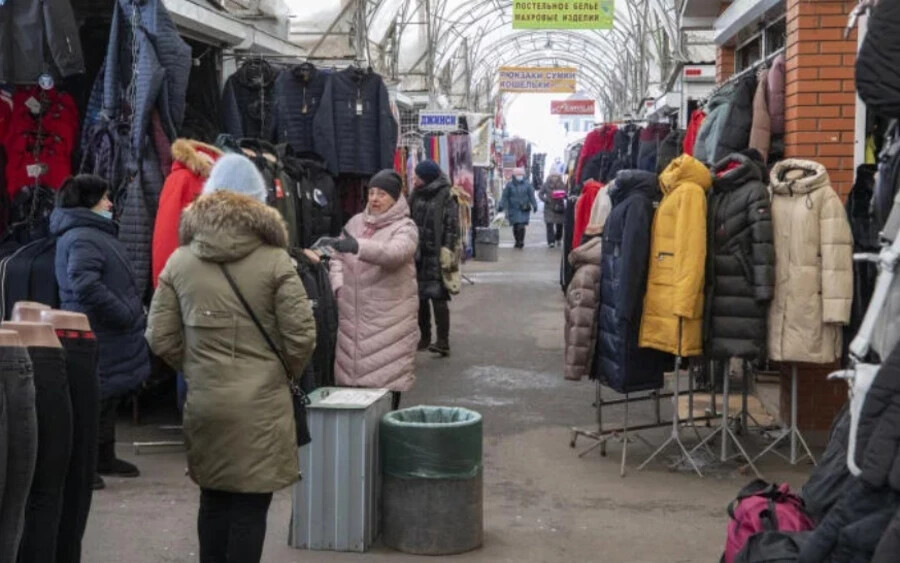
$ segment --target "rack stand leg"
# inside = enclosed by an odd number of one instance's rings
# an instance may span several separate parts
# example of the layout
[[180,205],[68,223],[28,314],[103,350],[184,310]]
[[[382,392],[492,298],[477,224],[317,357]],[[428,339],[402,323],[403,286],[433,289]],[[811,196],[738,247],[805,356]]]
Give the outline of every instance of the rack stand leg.
[[723,391],[722,396],[723,400],[721,426],[718,430],[709,435],[706,439],[696,446],[691,452],[695,451],[721,433],[721,450],[720,461],[724,463],[731,459],[728,450],[728,445],[729,439],[734,443],[740,453],[737,457],[742,457],[748,462],[748,466],[753,470],[757,477],[762,478],[762,476],[756,467],[745,449],[741,443],[737,438],[729,423],[730,399],[730,374],[726,372],[723,379]]
[[637,469],[642,470],[654,459],[666,449],[669,445],[673,443],[677,445],[698,476],[703,477],[702,473],[688,450],[680,438],[680,421],[679,408],[680,386],[680,370],[682,358],[678,356],[675,361],[675,390],[672,398],[673,404],[672,425],[671,436]]
[[[770,452],[788,460],[793,465],[795,465],[804,458],[808,456],[812,463],[816,465],[816,461],[811,451],[799,430],[797,421],[798,415],[798,381],[797,366],[793,365],[791,375],[791,418],[790,427],[779,437],[753,459],[755,461]],[[788,436],[790,440],[790,457],[786,458],[774,449]],[[806,453],[802,456],[798,458],[798,443],[802,446]]]

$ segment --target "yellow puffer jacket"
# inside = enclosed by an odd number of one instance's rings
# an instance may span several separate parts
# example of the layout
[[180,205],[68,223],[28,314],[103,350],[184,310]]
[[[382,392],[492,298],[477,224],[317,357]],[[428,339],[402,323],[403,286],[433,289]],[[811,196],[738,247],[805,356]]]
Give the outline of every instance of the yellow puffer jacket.
[[702,355],[702,328],[705,264],[707,240],[706,235],[707,191],[712,185],[712,178],[708,169],[698,160],[687,154],[673,161],[660,176],[660,187],[664,196],[654,217],[652,228],[648,282],[641,325],[639,345],[686,357]]

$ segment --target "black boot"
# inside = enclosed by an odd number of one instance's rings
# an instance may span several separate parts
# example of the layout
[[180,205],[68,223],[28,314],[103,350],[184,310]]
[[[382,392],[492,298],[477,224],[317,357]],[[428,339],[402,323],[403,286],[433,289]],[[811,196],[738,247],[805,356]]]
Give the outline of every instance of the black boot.
[[99,474],[95,474],[92,484],[92,490],[100,490],[105,489],[106,486],[104,481]]
[[423,336],[420,340],[417,346],[417,351],[425,351],[429,349],[431,345],[431,340],[430,336],[427,337]]
[[123,460],[116,458],[115,453],[115,443],[100,444],[98,455],[97,474],[125,478],[134,478],[140,475],[138,468],[134,465]]

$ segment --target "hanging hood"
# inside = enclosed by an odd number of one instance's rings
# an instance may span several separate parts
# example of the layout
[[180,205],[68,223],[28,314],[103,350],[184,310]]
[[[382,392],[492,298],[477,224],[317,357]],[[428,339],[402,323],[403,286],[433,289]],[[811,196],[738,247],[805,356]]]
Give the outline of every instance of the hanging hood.
[[686,183],[695,183],[704,189],[704,191],[708,191],[713,182],[709,169],[698,160],[692,156],[688,155],[682,155],[671,162],[669,166],[659,175],[659,184],[660,188],[665,195],[669,195],[680,186]]
[[183,212],[179,232],[181,245],[188,245],[193,253],[201,259],[216,262],[233,262],[248,255],[261,245],[287,248],[288,240],[287,228],[281,215],[274,209],[249,197],[229,191],[220,191],[201,196]]
[[[772,170],[770,177],[773,192],[780,195],[801,195],[813,192],[830,184],[830,179],[825,167],[817,162],[794,159],[788,159],[777,163]],[[805,172],[802,178],[794,180],[787,179],[789,171]]]
[[243,86],[253,89],[267,89],[273,86],[279,72],[271,66],[271,64],[264,60],[252,59],[247,61],[239,68],[235,74],[237,79]]
[[713,182],[716,192],[729,192],[752,181],[764,181],[764,172],[761,163],[741,153],[733,153],[713,166],[712,171],[714,178]]
[[[186,139],[178,139],[173,144],[171,148],[172,159],[174,160],[173,167],[178,164],[189,170],[194,174],[203,178],[208,178],[213,165],[218,158],[223,154],[221,150],[211,145],[197,141]],[[209,156],[211,160],[207,159],[204,155]]]
[[657,200],[661,197],[658,185],[657,176],[650,172],[629,169],[618,173],[609,193],[613,206],[617,205],[623,201],[633,193],[640,193],[652,200]]

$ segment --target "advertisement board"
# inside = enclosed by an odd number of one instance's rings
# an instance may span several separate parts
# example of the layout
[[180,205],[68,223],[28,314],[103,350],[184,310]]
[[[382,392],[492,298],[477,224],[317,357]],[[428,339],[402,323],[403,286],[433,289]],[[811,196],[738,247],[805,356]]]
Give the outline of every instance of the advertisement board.
[[575,93],[576,87],[577,69],[573,67],[500,67],[499,72],[499,86],[501,92],[538,93]]
[[513,29],[613,29],[615,6],[614,0],[572,1],[555,1],[545,0],[541,1],[519,0],[513,0]]
[[419,110],[419,118],[418,127],[420,131],[443,132],[453,132],[459,130],[459,118],[458,113],[450,111]]
[[565,100],[563,101],[551,101],[551,115],[586,115],[591,116],[595,114],[595,100]]

